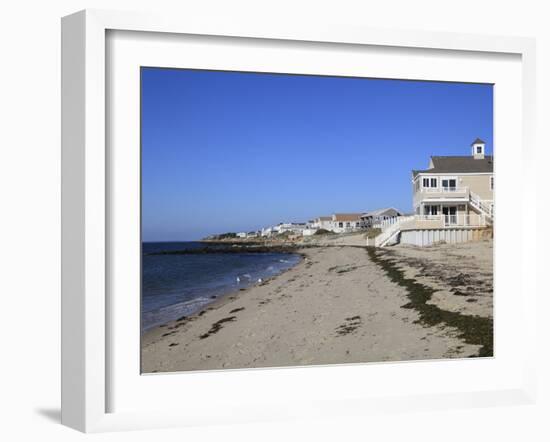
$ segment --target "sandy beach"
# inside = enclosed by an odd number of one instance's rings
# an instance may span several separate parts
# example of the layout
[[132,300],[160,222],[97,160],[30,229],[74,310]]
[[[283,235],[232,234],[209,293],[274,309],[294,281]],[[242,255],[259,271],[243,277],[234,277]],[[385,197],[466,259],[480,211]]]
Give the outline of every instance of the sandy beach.
[[482,356],[492,356],[492,241],[479,242],[421,248],[401,246],[378,250],[349,246],[312,247],[297,250],[305,256],[301,263],[277,277],[224,297],[197,314],[154,328],[142,336],[142,373],[198,370],[265,367],[431,359]]

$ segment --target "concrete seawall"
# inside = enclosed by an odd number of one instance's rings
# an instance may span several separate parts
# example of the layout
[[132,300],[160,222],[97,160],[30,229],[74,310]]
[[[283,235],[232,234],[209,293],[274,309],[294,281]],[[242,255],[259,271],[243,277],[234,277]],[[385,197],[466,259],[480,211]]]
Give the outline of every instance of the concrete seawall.
[[435,243],[446,243],[451,244],[482,240],[488,237],[488,232],[486,228],[456,227],[458,228],[432,229],[418,229],[402,230],[400,241],[403,244],[408,244],[422,247],[431,245]]

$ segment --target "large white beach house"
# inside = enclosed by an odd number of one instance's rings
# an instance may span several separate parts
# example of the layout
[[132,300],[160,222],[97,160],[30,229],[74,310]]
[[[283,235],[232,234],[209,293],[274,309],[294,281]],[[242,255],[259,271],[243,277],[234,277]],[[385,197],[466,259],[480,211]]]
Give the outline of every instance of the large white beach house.
[[494,204],[493,193],[494,186],[493,163],[493,155],[485,155],[485,142],[478,138],[471,144],[471,154],[467,156],[432,156],[428,168],[424,170],[412,170],[413,198],[413,206],[415,214],[427,216],[443,215],[446,223],[451,224],[467,225],[481,222],[477,217],[485,218],[486,221],[492,221]]
[[494,204],[494,189],[493,156],[485,154],[485,142],[478,138],[471,145],[471,154],[466,156],[432,156],[427,169],[412,171],[413,215],[399,216],[382,221],[379,225],[381,232],[374,238],[367,239],[367,245],[384,246],[397,241],[403,243],[424,246],[439,242],[457,243],[482,238],[488,233],[487,227],[493,224]]

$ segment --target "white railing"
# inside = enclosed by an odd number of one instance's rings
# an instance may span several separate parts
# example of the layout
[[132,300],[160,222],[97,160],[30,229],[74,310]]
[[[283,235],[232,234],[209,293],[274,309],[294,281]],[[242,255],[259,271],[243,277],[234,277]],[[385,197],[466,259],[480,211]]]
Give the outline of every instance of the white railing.
[[437,221],[441,220],[442,215],[415,215],[415,220],[418,221],[422,222],[423,221]]
[[438,187],[434,188],[420,188],[417,193],[416,191],[413,197],[415,204],[419,204],[420,202],[427,201],[429,202],[443,198],[464,199],[465,203],[468,200],[470,191],[468,187]]
[[420,188],[420,192],[427,193],[468,193],[468,187],[438,187],[434,188]]
[[483,214],[464,214],[446,215],[440,214],[442,215],[416,215],[415,219],[418,223],[418,225],[421,229],[422,224],[431,224],[431,226],[444,228],[463,227],[482,227],[487,225],[487,217]]
[[433,200],[428,195],[434,195],[445,193],[457,194],[455,198],[463,198],[461,197],[467,198],[470,204],[478,211],[486,216],[491,221],[493,217],[493,208],[467,187],[438,187],[434,188],[420,188],[418,192],[414,196],[415,205],[423,200],[428,201]]
[[415,216],[411,215],[412,216],[402,216],[390,218],[382,221],[372,227],[379,228],[383,231],[374,238],[367,238],[367,245],[371,246],[382,247],[400,230],[403,223],[414,220]]
[[373,223],[372,227],[377,228],[379,228],[383,230],[389,227],[398,222],[400,222],[400,219],[404,217],[393,217],[387,219],[378,221],[374,223]]
[[[371,246],[382,247],[403,228],[405,228],[404,224],[411,224],[413,228],[428,228],[449,229],[463,227],[483,227],[487,226],[487,217],[483,214],[464,214],[446,215],[441,214],[437,215],[420,215],[402,216],[384,220],[374,227],[382,229],[381,233],[374,238],[367,238],[367,246]],[[407,225],[406,227],[412,227]]]
[[493,215],[493,210],[492,206],[485,203],[481,199],[478,195],[470,191],[470,203],[477,209],[485,215],[491,219],[492,219]]

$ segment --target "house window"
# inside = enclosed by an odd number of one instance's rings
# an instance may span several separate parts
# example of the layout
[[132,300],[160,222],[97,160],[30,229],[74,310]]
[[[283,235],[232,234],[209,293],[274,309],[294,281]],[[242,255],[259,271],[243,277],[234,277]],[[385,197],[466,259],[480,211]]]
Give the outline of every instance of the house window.
[[442,179],[441,184],[442,182],[442,187],[447,191],[452,191],[456,190],[456,179],[454,178],[445,178],[447,179]]
[[477,146],[477,153],[480,154],[482,153],[482,148],[481,146]]
[[424,207],[424,215],[437,215],[438,213],[438,206],[436,205],[427,205],[425,206]]
[[437,178],[423,178],[423,187],[426,188],[436,188],[437,186]]
[[343,223],[341,222],[339,222],[339,227],[342,228],[343,227]]

